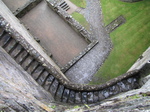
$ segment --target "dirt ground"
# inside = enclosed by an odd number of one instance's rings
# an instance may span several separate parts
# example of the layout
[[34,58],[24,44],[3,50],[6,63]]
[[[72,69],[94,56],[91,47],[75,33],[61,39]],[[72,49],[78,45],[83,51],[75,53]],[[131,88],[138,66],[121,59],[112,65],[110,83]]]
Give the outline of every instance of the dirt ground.
[[38,37],[40,40],[41,45],[50,53],[52,54],[52,58],[58,62],[61,67],[62,65],[62,67],[75,57],[79,55],[79,53],[85,49],[87,47],[88,43],[80,36],[66,23],[53,11],[48,7],[46,2],[44,1],[37,6],[25,15],[21,20],[29,29],[29,30],[33,36]]

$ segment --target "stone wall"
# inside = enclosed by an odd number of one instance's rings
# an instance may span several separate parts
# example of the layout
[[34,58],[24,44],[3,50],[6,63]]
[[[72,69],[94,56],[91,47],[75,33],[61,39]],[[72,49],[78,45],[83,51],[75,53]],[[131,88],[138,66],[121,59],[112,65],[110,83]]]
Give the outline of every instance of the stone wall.
[[[8,22],[2,17],[0,17],[0,26],[5,29],[5,32],[8,32],[17,42],[21,44],[22,47],[29,53],[32,58],[38,62],[40,66],[41,66],[50,74],[51,74],[48,78],[44,79],[42,83],[44,83],[43,87],[51,93],[54,98],[59,101],[61,101],[67,103],[91,103],[98,102],[113,95],[126,91],[137,88],[138,86],[138,82],[137,84],[138,78],[139,77],[133,77],[135,76],[139,73],[138,72],[137,70],[126,73],[120,76],[109,81],[104,84],[100,85],[84,85],[74,84],[66,79],[57,69],[53,66],[39,53],[38,53],[36,49],[32,47],[30,43],[26,40],[28,38],[22,38],[21,34],[20,34],[14,29],[12,29],[12,28]],[[50,87],[48,87],[50,89],[46,89],[47,88],[47,83],[48,83]],[[20,65],[20,66],[24,67],[21,65]],[[42,76],[42,75],[43,74],[39,75]]]
[[[139,71],[141,70],[134,70],[126,73],[103,84],[101,85],[83,85],[75,84],[69,81],[60,70],[56,64],[52,61],[42,49],[40,46],[27,31],[19,22],[17,18],[14,17],[14,16],[0,0],[0,27],[8,33],[11,37],[17,41],[17,43],[21,45],[29,54],[35,60],[39,63],[39,65],[43,67],[50,75],[51,76],[45,79],[49,82],[43,81],[49,84],[49,86],[46,90],[50,92],[53,96],[53,97],[59,101],[61,101],[67,103],[93,103],[98,102],[107,98],[113,95],[133,89],[137,88],[138,86],[138,79]],[[81,32],[83,31],[85,30],[81,30]]]
[[113,21],[105,27],[107,33],[110,33],[120,26],[126,22],[125,18],[121,15],[121,16],[118,17]]
[[132,66],[128,71],[131,71],[137,69],[141,69],[146,63],[150,63],[150,46],[139,58]]
[[68,24],[82,37],[80,38],[84,38],[87,43],[89,43],[89,44],[82,52],[81,51],[79,55],[70,61],[65,66],[60,69],[64,72],[72,66],[81,58],[89,51],[98,43],[98,40],[91,36],[91,34],[78,22],[70,15],[64,10],[61,8],[60,3],[62,3],[63,0],[57,0],[59,1],[51,0],[47,0],[47,3],[50,8],[54,10],[52,11],[54,11]]
[[128,2],[138,2],[143,0],[121,0],[119,1]]
[[0,111],[3,112],[24,112],[28,111],[32,112],[37,111],[35,112],[48,111],[52,111],[53,109],[48,107],[46,104],[47,104],[54,101],[53,97],[41,87],[38,86],[38,85],[27,72],[24,71],[21,66],[18,66],[16,62],[13,60],[11,58],[0,46]]
[[[150,78],[144,83],[144,84],[141,88],[134,90],[129,91],[111,98],[103,101],[97,104],[94,104],[88,105],[88,109],[86,106],[75,109],[72,109],[64,111],[65,112],[78,112],[76,111],[81,112],[149,112],[150,110]],[[150,77],[150,76],[149,74],[148,77]]]

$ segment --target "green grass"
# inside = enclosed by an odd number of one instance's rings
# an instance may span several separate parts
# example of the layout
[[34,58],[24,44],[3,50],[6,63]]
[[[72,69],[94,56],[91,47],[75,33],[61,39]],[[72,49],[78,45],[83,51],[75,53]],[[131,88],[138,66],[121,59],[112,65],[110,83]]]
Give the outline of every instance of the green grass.
[[90,25],[89,24],[86,20],[83,15],[76,12],[72,13],[74,14],[71,14],[74,19],[76,20],[84,27],[88,30],[90,29]]
[[150,0],[145,0],[140,2],[132,3],[128,3],[122,2],[118,0],[101,0],[102,9],[104,17],[104,22],[106,26],[108,24],[119,16],[122,15],[126,18],[126,23],[121,26],[111,33],[110,35],[113,45],[113,49],[108,58],[100,69],[95,75],[93,81],[89,83],[92,84],[101,84],[124,73],[129,69],[138,58],[150,45]]
[[86,1],[84,0],[70,0],[70,1],[79,7],[85,8],[86,6]]

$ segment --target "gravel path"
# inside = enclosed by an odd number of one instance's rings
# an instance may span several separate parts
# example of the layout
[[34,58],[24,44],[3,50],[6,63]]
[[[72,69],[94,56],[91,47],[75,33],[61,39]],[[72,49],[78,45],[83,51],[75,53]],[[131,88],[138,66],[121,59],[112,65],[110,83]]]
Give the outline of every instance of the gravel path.
[[111,41],[108,34],[106,32],[103,25],[102,16],[102,11],[101,9],[99,0],[86,0],[87,4],[87,7],[83,10],[80,13],[84,15],[88,22],[90,23],[91,27],[90,32],[92,32],[92,36],[97,39],[98,39],[99,43],[88,53],[81,59],[71,68],[66,72],[66,75],[70,80],[71,81],[75,83],[83,84],[87,84],[91,79],[92,81],[93,76],[100,67],[104,61],[107,57],[112,47]]

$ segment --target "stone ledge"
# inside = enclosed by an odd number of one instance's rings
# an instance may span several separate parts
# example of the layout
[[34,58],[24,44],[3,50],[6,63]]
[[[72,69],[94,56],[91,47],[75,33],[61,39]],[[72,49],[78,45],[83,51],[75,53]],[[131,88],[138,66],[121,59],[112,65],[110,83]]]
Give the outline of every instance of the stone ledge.
[[119,0],[125,2],[131,2],[129,3],[135,2],[144,1],[142,0]]
[[122,16],[120,16],[114,20],[109,24],[105,27],[107,33],[110,33],[120,26],[126,22],[125,18],[121,15]]
[[68,71],[67,70],[71,67],[78,61],[87,53],[99,42],[97,41],[95,41],[93,42],[86,47],[83,51],[79,53],[79,55],[70,61],[69,60],[68,65],[67,63],[64,68],[63,66],[61,69],[62,72]]

